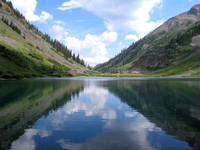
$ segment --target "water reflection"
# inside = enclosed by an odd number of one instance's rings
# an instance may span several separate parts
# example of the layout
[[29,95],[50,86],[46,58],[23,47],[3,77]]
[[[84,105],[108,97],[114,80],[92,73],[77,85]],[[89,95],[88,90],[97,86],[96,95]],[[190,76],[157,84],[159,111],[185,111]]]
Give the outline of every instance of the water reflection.
[[44,138],[52,135],[52,131],[42,130],[31,129],[27,129],[25,132],[25,134],[18,139],[19,140],[13,142],[12,145],[11,149],[14,150],[34,150],[36,148],[36,144],[33,137],[37,135],[41,136],[40,137],[40,138]]
[[110,89],[108,90],[113,93],[117,96],[124,102],[141,113],[151,121],[155,123],[164,130],[168,132],[168,134],[177,136],[177,138],[188,142],[192,146],[196,148],[200,148],[200,100],[200,92],[199,94],[200,86],[200,81],[139,81],[117,81],[115,82],[111,81],[105,86]]
[[108,92],[109,94],[108,90],[101,87],[97,87],[93,85],[84,89],[84,90],[80,95],[80,96],[75,98],[71,103],[67,104],[65,108],[66,112],[66,116],[67,115],[73,114],[77,112],[84,111],[85,115],[85,116],[90,117],[88,116],[93,116],[98,115],[96,116],[101,116],[102,119],[116,119],[116,112],[110,107],[105,104],[109,101],[107,98]]
[[77,150],[86,149],[91,150],[95,149],[99,150],[106,149],[113,149],[117,150],[126,149],[143,149],[150,150],[154,149],[151,145],[151,144],[148,140],[148,133],[149,131],[154,132],[160,131],[160,129],[156,127],[153,123],[148,122],[144,117],[138,114],[137,115],[138,117],[131,121],[122,121],[124,122],[118,121],[109,121],[105,123],[103,127],[105,131],[96,136],[91,138],[85,142],[81,143],[71,142],[70,141],[66,139],[62,139],[58,141],[63,149],[70,149]]
[[[36,121],[43,116],[48,116],[49,112],[58,110],[60,106],[62,106],[74,96],[78,94],[83,88],[82,82],[78,81],[73,81],[73,85],[70,81],[48,81],[42,80],[44,81],[7,81],[6,82],[2,81],[0,83],[0,149],[9,149],[11,142],[19,138],[22,134],[29,139],[30,135],[34,135],[38,133],[43,137],[50,131],[41,130],[37,131],[33,130],[29,130]],[[24,146],[27,145],[26,142],[24,142]],[[18,146],[13,148],[16,149]]]
[[[9,147],[16,150],[27,149],[33,150],[36,149],[70,149],[74,150],[113,149],[142,149],[146,150],[161,149],[185,149],[200,148],[199,142],[200,132],[200,106],[199,95],[200,83],[197,81],[154,81],[108,80],[110,81],[102,80],[38,80],[32,81],[8,82],[7,87],[3,85],[1,89],[5,92],[0,97],[0,120],[1,148]],[[16,86],[10,92],[8,89],[12,84]],[[20,93],[14,96],[8,97],[13,93]],[[6,103],[5,98],[11,99]]]

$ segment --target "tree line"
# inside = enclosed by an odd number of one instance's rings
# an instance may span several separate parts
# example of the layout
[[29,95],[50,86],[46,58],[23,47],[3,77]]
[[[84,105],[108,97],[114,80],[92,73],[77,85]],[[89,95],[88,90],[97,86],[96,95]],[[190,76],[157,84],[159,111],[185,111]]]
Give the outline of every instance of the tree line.
[[198,22],[196,22],[194,26],[189,29],[185,32],[184,33],[180,32],[178,33],[177,37],[174,38],[170,41],[169,46],[171,47],[175,47],[177,45],[187,45],[191,43],[192,41],[192,37],[196,36],[200,34],[200,21]]
[[16,25],[15,26],[11,20],[11,22],[7,21],[9,20],[3,17],[1,18],[4,23],[9,26],[16,32],[21,35],[21,31]]
[[55,47],[55,49],[63,54],[65,58],[71,58],[78,63],[84,66],[86,66],[86,65],[83,59],[80,59],[79,53],[77,56],[73,53],[72,52],[72,51],[67,48],[68,47],[62,44],[57,40],[56,39],[52,39],[48,34],[43,34],[43,36],[42,36],[45,41],[53,46],[54,49]]
[[[32,30],[39,35],[48,43],[52,45],[52,47],[56,49],[57,51],[62,53],[66,59],[72,59],[76,62],[84,66],[86,66],[86,64],[83,59],[80,58],[79,53],[77,56],[70,50],[64,45],[57,40],[56,39],[52,39],[48,34],[44,34],[34,25],[27,21],[26,20],[24,16],[16,9],[13,6],[11,2],[6,0],[2,0],[2,2],[6,3],[13,11],[14,14],[17,18],[21,20],[21,21],[25,26],[28,25],[28,27],[31,31]],[[9,24],[9,22],[6,18],[2,17],[2,21],[6,24],[10,26],[13,30],[20,34],[21,34],[21,30],[11,22]]]

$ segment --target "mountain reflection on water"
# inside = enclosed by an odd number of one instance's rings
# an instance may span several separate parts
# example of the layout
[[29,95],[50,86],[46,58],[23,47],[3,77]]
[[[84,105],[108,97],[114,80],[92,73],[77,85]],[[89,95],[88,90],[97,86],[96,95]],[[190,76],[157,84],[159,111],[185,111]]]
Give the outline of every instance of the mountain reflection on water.
[[161,149],[187,149],[200,148],[200,92],[200,81],[173,81],[151,80],[114,80],[105,78],[104,80],[88,80],[84,80],[56,79],[23,81],[0,81],[0,148],[19,149],[27,149],[31,150],[36,149],[71,149],[75,150],[132,149],[142,149],[146,150]]
[[118,81],[114,82],[112,80],[107,86],[110,92],[114,93],[122,101],[126,103],[133,108],[142,114],[152,122],[165,131],[171,135],[177,136],[177,138],[188,142],[192,147],[196,148],[200,148],[200,92],[199,94],[200,86],[200,81],[155,81],[149,80],[151,81]]

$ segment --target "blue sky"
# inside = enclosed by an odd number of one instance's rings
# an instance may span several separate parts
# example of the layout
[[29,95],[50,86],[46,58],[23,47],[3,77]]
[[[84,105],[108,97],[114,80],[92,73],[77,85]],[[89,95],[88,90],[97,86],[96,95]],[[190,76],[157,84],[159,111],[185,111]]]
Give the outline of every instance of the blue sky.
[[200,4],[200,0],[11,0],[15,8],[16,8],[30,21],[44,33],[48,33],[53,38],[57,39],[64,44],[75,53],[80,55],[89,65],[94,66],[99,63],[103,63],[118,54],[123,49],[127,47],[153,30],[165,21],[174,16],[189,10],[193,5]]

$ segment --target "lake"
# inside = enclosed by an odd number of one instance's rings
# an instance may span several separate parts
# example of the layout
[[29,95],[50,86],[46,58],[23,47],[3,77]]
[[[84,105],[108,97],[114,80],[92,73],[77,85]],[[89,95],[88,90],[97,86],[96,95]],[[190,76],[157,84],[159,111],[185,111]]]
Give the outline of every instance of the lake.
[[0,149],[23,150],[58,150],[62,149],[71,150],[138,150],[187,149],[200,149],[200,80],[196,79],[149,78],[126,78],[81,77],[77,78],[53,78],[13,81],[0,81]]

